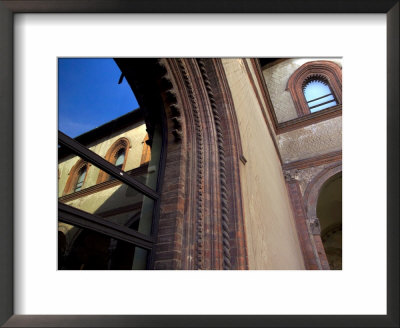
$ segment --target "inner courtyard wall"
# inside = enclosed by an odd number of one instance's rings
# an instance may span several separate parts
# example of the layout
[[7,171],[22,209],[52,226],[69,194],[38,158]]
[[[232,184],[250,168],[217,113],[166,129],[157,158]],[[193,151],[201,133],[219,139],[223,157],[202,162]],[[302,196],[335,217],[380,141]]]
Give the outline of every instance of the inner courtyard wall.
[[290,201],[282,172],[280,159],[262,113],[262,109],[258,101],[243,60],[247,60],[247,65],[251,66],[251,62],[246,59],[222,59],[223,64],[233,99],[237,116],[242,144],[243,154],[247,161],[246,164],[241,165],[240,171],[245,218],[245,224],[248,254],[249,269],[304,269],[304,262],[297,234]]
[[290,77],[299,67],[308,62],[319,60],[326,60],[331,61],[337,64],[341,67],[341,58],[290,58],[292,59],[287,59],[271,66],[263,69],[263,73],[271,100],[274,107],[276,116],[278,123],[289,121],[298,117],[290,92],[287,89],[287,84]]

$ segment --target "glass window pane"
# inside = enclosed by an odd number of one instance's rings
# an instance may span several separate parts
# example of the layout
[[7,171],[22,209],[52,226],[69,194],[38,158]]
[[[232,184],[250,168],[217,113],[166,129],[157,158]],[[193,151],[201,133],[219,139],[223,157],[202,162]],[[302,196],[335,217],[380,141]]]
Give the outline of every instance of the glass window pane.
[[304,90],[304,94],[307,101],[310,101],[314,99],[331,93],[329,86],[320,81],[316,80],[313,80],[307,84]]
[[308,82],[304,89],[304,95],[308,104],[311,113],[327,108],[337,105],[337,103],[331,91],[329,86],[324,82],[317,80],[312,81]]
[[328,103],[311,109],[310,110],[311,113],[324,109],[337,105],[337,102],[336,101],[332,101]]
[[66,160],[60,161],[58,166],[59,172],[58,188],[59,194],[59,201],[68,205],[86,212],[92,214],[103,217],[104,219],[130,228],[147,235],[151,234],[154,201],[150,198],[146,196],[116,179],[98,182],[98,176],[105,173],[93,164],[88,167],[84,184],[84,189],[69,191],[68,186],[69,182],[74,178],[69,173],[76,162],[80,163],[81,159],[77,156],[73,156]]
[[123,162],[124,164],[125,154],[125,149],[122,149],[118,152],[117,157],[115,164],[117,167],[122,168]]
[[79,174],[75,189],[75,191],[79,191],[82,187],[85,179],[86,173],[86,166],[84,166],[79,172]]
[[89,229],[85,229],[59,221],[58,224],[58,270],[121,270],[146,269],[147,258],[149,253],[148,251],[130,243],[112,238]]

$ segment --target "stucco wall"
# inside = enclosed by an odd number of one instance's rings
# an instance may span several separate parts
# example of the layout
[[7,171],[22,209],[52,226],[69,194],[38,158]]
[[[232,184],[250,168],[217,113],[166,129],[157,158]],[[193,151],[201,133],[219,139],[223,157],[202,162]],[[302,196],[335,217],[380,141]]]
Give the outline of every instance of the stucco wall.
[[341,59],[337,58],[296,58],[292,59],[287,59],[277,64],[263,70],[263,74],[266,82],[269,93],[275,112],[277,119],[279,123],[291,120],[297,117],[296,110],[292,99],[290,93],[287,89],[287,82],[291,75],[302,65],[307,62],[319,60],[328,60],[336,63],[341,67]]
[[243,150],[243,155],[247,158],[247,163],[241,166],[240,172],[245,218],[245,224],[249,265],[249,269],[305,269],[296,230],[291,207],[279,159],[254,92],[241,59],[222,59],[232,95],[238,120]]

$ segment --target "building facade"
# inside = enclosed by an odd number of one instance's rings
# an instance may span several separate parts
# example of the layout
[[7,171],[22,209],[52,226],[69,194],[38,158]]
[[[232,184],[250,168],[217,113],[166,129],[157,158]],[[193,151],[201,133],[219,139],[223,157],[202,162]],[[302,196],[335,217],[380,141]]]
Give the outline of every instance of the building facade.
[[341,63],[339,59],[314,59],[244,58],[202,59],[198,58],[138,59],[120,58],[115,61],[139,102],[140,108],[74,139],[59,133],[58,195],[59,199],[59,269],[179,269],[183,270],[312,269],[341,269],[342,234],[341,197],[342,160],[341,153]]

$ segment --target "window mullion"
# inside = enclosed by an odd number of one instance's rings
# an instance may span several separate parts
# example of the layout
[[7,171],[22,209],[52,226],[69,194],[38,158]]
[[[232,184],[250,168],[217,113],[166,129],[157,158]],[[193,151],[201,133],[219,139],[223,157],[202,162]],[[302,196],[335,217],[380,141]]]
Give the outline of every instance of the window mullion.
[[328,93],[330,94],[327,94],[323,96],[317,98],[307,101],[307,103],[313,102],[320,99],[327,97],[332,95],[332,93]]
[[333,102],[335,102],[335,100],[333,99],[328,101],[312,106],[308,108],[311,109],[322,106],[323,105]]

